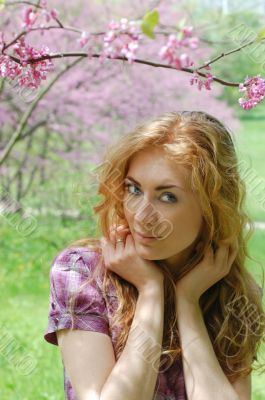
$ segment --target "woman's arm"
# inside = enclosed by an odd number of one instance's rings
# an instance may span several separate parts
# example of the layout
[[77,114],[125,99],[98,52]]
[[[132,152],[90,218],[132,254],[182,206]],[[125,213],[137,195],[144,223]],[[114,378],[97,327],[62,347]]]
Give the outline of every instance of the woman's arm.
[[164,288],[163,283],[152,283],[139,292],[134,316],[133,320],[126,344],[123,351],[107,379],[104,385],[101,393],[100,400],[149,400],[153,399],[155,386],[159,369],[159,362],[161,354],[164,320]]
[[183,357],[183,370],[188,400],[241,400],[225,375],[216,356],[205,325],[199,302],[190,300],[177,295],[177,302],[178,324]]

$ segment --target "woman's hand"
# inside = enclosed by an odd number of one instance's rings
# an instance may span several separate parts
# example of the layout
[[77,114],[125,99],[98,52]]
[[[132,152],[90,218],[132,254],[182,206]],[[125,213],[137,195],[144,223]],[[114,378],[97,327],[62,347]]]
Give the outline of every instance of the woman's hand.
[[[139,292],[146,288],[149,285],[163,285],[164,277],[162,270],[152,261],[143,259],[136,252],[134,241],[129,229],[127,225],[119,225],[116,229],[113,227],[110,232],[110,239],[104,238],[106,237],[101,238],[102,251],[106,268],[114,272],[135,286]],[[123,242],[116,242],[118,239],[123,239]]]
[[237,241],[229,245],[225,244],[219,246],[214,254],[214,252],[211,246],[207,248],[204,254],[204,258],[195,267],[176,283],[176,292],[177,296],[183,297],[193,302],[198,302],[201,295],[209,288],[228,274],[238,251],[238,243]]

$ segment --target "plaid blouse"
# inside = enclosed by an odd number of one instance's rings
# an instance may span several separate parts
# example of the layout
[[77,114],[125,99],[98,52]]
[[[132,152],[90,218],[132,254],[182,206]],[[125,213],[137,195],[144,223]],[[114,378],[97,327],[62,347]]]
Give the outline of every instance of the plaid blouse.
[[[50,299],[48,317],[48,325],[43,338],[48,342],[54,345],[58,345],[56,331],[65,328],[70,329],[72,325],[69,303],[69,296],[76,292],[80,285],[88,279],[93,269],[96,265],[99,255],[96,251],[83,247],[64,248],[54,259],[50,271]],[[85,286],[77,295],[75,299],[73,329],[77,329],[98,332],[108,335],[110,337],[114,348],[119,332],[114,328],[111,330],[109,324],[109,318],[115,311],[118,305],[117,296],[113,285],[110,286],[110,290],[108,294],[108,305],[105,301],[101,291],[102,275],[95,282],[95,280]],[[167,368],[160,358],[160,366],[155,387],[153,400],[187,400],[182,364],[181,368],[174,363]],[[65,400],[77,400],[75,393],[62,360],[64,377]]]
[[[67,248],[60,252],[53,260],[50,272],[50,300],[48,318],[48,325],[44,335],[44,339],[51,344],[58,345],[56,331],[65,328],[70,329],[72,325],[69,303],[69,296],[77,291],[80,285],[88,279],[94,267],[96,266],[99,255],[96,251],[82,247],[77,247],[73,248]],[[108,306],[101,292],[102,274],[98,279],[85,286],[78,294],[75,300],[74,313],[73,329],[77,329],[91,331],[100,332],[109,336],[114,346],[119,333],[115,327],[111,330],[109,323],[109,318],[114,313],[117,308],[118,304],[117,296],[113,285],[110,286],[109,294],[107,292],[108,302]],[[155,388],[153,400],[187,400],[182,364],[181,368],[174,363],[166,370],[161,357],[159,370]],[[66,370],[63,364],[64,380],[65,400],[77,400]],[[260,291],[262,297],[263,291],[261,287],[257,285]]]

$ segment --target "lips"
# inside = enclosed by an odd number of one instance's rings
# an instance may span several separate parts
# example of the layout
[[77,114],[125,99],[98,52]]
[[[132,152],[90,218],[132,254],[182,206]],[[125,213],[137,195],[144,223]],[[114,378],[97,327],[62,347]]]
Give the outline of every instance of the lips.
[[145,238],[157,238],[159,237],[152,236],[148,236],[145,234],[141,233],[137,231],[135,231],[137,234]]

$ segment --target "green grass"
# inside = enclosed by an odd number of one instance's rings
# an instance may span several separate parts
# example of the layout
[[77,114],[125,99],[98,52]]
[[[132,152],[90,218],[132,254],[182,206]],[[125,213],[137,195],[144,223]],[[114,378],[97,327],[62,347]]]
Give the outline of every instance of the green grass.
[[[19,295],[7,298],[1,305],[1,314],[3,322],[1,331],[5,333],[10,339],[9,345],[1,351],[1,358],[0,381],[2,382],[0,390],[0,396],[1,400],[34,399],[64,400],[62,376],[61,377],[62,364],[59,352],[57,346],[50,345],[43,340],[43,332],[46,327],[46,322],[45,318],[48,311],[47,296],[27,293],[24,295]],[[7,351],[10,352],[7,357]]]
[[[87,236],[87,221],[65,220],[63,225],[59,218],[38,218],[36,230],[27,238],[18,234],[17,230],[2,218],[1,223],[1,251],[0,255],[1,309],[0,372],[0,400],[33,400],[37,399],[64,400],[62,365],[61,358],[58,347],[49,344],[42,338],[47,325],[47,321],[49,301],[49,271],[53,257],[70,242],[78,238]],[[23,367],[23,360],[30,360],[30,364]],[[89,234],[95,234],[91,228]],[[26,371],[33,371],[27,375]]]
[[247,193],[248,193],[246,205],[250,215],[256,221],[265,221],[265,165],[264,161],[265,141],[265,119],[247,119],[242,121],[242,128],[238,135],[236,142],[237,153],[240,161],[240,171],[247,185]]

